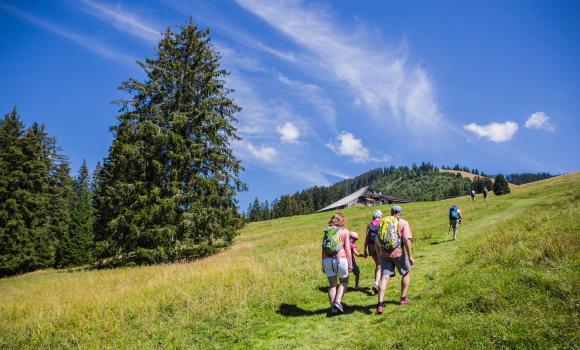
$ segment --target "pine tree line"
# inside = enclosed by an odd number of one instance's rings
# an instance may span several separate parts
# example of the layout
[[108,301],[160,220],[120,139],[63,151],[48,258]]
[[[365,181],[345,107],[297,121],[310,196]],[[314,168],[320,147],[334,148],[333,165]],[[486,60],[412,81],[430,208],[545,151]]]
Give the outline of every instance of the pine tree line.
[[547,172],[541,172],[539,173],[518,173],[510,174],[506,176],[506,180],[510,183],[518,185],[524,184],[532,182],[550,178],[556,176]]
[[257,197],[249,206],[245,214],[247,221],[259,221],[295,215],[310,214],[326,206],[365,186],[371,186],[380,191],[399,197],[418,201],[442,199],[467,194],[471,188],[471,181],[458,175],[440,172],[438,167],[429,162],[423,162],[418,165],[413,163],[411,167],[403,166],[397,167],[393,166],[371,170],[353,178],[340,181],[330,186],[315,186],[295,193],[291,195],[284,195],[274,200],[268,206],[268,202],[260,202]]
[[92,216],[92,196],[88,186],[88,170],[85,162],[77,178],[70,177],[70,168],[67,158],[60,154],[55,139],[47,134],[44,126],[36,123],[26,129],[15,108],[0,121],[0,276],[31,271],[38,268],[70,266],[91,262],[93,231],[88,217]]

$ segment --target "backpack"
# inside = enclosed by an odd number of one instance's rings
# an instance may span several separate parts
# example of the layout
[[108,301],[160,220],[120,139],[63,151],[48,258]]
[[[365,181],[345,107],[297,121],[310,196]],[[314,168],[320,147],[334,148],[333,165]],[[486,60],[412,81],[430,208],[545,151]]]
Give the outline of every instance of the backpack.
[[370,242],[374,242],[377,237],[378,234],[380,229],[380,224],[376,224],[376,225],[371,222],[368,226],[368,230],[369,234],[368,238]]
[[449,220],[458,220],[460,219],[459,215],[459,211],[457,207],[456,206],[452,206],[449,211]]
[[401,245],[401,240],[399,236],[398,229],[398,219],[393,216],[387,216],[381,220],[381,223],[378,237],[381,248],[389,251],[393,250]]
[[333,257],[337,256],[341,249],[343,249],[343,245],[340,239],[340,233],[341,227],[330,226],[325,228],[323,237],[322,242],[322,248],[325,255],[329,257]]

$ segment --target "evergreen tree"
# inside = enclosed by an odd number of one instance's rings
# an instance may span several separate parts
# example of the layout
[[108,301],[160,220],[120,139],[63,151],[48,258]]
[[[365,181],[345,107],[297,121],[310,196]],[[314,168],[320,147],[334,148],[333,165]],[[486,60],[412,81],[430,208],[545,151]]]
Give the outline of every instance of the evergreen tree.
[[262,215],[262,220],[269,220],[271,219],[270,210],[270,206],[268,201],[266,200],[261,206]]
[[33,239],[26,224],[24,209],[26,193],[23,187],[25,181],[24,162],[24,157],[22,145],[25,129],[14,107],[12,112],[4,116],[0,123],[0,276],[28,270],[34,258],[34,252]]
[[25,129],[15,109],[11,113],[7,114],[0,123],[0,275],[6,275],[31,271],[37,268],[50,266],[54,265],[55,247],[55,238],[51,228],[49,219],[52,214],[49,207],[51,199],[51,170],[53,170],[53,161],[56,157],[56,141],[47,135],[44,127],[34,123],[29,129]]
[[26,176],[23,188],[26,192],[25,203],[23,210],[31,236],[34,242],[34,259],[31,266],[33,269],[53,266],[55,257],[55,238],[50,219],[53,214],[50,210],[50,205],[53,195],[53,180],[55,173],[54,160],[58,158],[56,151],[56,140],[48,135],[45,130],[45,126],[35,123],[27,130],[23,138],[24,168]]
[[231,91],[224,86],[228,73],[220,68],[218,55],[212,47],[208,30],[200,30],[190,22],[177,33],[168,28],[159,44],[156,57],[139,64],[145,72],[146,79],[143,83],[130,79],[119,87],[131,95],[132,99],[119,102],[122,106],[117,125],[112,128],[115,138],[98,176],[96,230],[105,254],[112,255],[135,256],[139,262],[163,261],[204,255],[211,252],[217,244],[230,244],[243,223],[243,219],[237,212],[236,192],[246,188],[239,178],[241,167],[230,146],[231,141],[238,140],[234,114],[240,110],[228,96]]
[[249,221],[254,222],[263,220],[262,216],[262,212],[261,208],[260,203],[257,197],[255,199],[250,206],[248,212],[248,217]]
[[73,180],[70,175],[70,167],[66,159],[61,159],[59,164],[55,168],[54,174],[52,176],[52,184],[51,199],[49,205],[51,215],[49,221],[51,235],[56,239],[55,266],[64,266],[68,262],[70,253],[67,248],[67,245],[70,244],[71,208],[73,203]]
[[495,195],[501,195],[510,193],[510,189],[508,184],[505,178],[502,174],[498,174],[495,178],[493,186],[493,191]]
[[64,266],[87,264],[93,260],[94,250],[94,234],[93,230],[94,214],[92,193],[88,167],[85,160],[79,171],[79,176],[75,179],[74,188],[74,194],[71,207],[70,226],[67,235],[63,244],[63,256],[61,264]]

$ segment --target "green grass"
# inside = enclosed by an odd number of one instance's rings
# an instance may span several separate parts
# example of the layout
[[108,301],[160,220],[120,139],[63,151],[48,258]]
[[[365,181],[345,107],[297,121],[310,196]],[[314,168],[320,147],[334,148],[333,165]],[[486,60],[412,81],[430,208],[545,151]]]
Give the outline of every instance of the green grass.
[[[345,297],[346,315],[327,317],[326,279],[320,268],[320,233],[331,213],[292,217],[248,225],[232,248],[215,256],[189,263],[69,273],[64,271],[47,270],[0,280],[0,348],[131,348],[135,349],[158,348],[298,348],[331,349],[345,346],[364,349],[381,348],[409,349],[578,348],[580,275],[579,270],[580,222],[579,204],[580,172],[513,188],[513,194],[471,204],[469,197],[455,199],[465,217],[458,242],[446,242],[448,201],[404,204],[405,216],[413,229],[415,258],[410,291],[411,305],[397,306],[400,276],[390,280],[386,298],[389,302],[383,316],[373,315],[376,299],[370,292],[349,292]],[[371,210],[354,208],[345,210],[351,230],[363,233]],[[366,287],[372,284],[372,259],[359,259],[362,272],[361,284]]]

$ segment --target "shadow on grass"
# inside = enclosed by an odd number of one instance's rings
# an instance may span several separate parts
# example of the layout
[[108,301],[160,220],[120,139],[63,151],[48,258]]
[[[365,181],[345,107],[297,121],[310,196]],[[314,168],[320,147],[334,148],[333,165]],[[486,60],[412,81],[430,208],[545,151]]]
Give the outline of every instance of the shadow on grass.
[[[330,307],[322,308],[323,309],[309,310],[303,309],[296,305],[282,303],[279,307],[277,311],[278,314],[288,317],[305,317],[319,315],[324,314],[328,317],[338,316],[340,314],[332,314]],[[373,310],[376,306],[376,304],[372,304],[364,306],[360,305],[351,305],[343,304],[344,310],[344,314],[351,314],[355,312],[358,312],[369,315],[373,314]]]
[[[368,296],[372,296],[377,295],[368,287],[360,287],[358,288],[360,289],[356,290],[352,287],[348,287],[347,292],[348,293],[356,293],[358,292],[366,294]],[[317,288],[320,292],[327,293],[328,291],[328,287],[326,286],[322,286]]]
[[444,243],[450,242],[453,240],[447,239],[444,240],[432,242],[431,241],[430,245],[436,245]]

